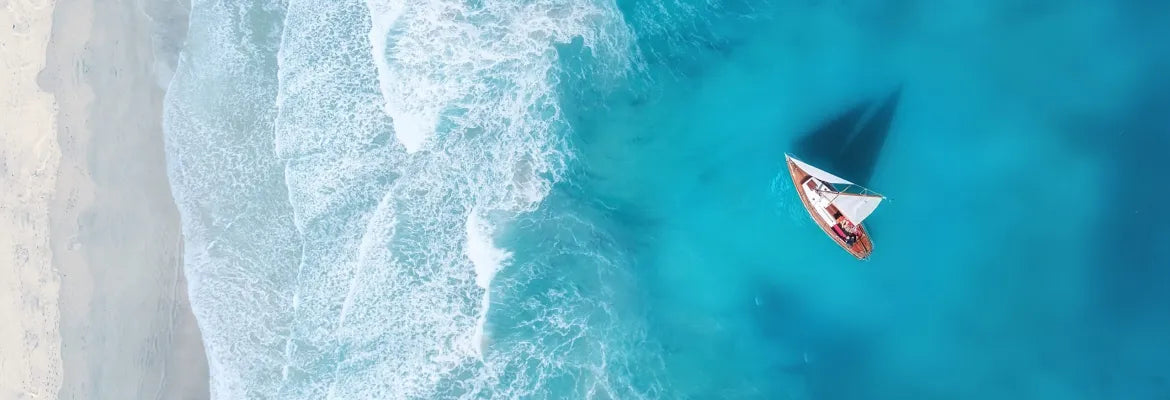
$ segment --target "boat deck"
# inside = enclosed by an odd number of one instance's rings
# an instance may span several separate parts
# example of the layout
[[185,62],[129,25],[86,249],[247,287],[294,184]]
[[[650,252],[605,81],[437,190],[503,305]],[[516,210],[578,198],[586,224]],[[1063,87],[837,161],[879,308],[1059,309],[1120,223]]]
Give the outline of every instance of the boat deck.
[[856,239],[851,245],[835,231],[834,226],[841,230],[841,227],[825,221],[823,217],[831,214],[827,209],[815,207],[802,186],[812,177],[799,168],[789,159],[787,164],[798,195],[813,221],[833,240],[842,248],[857,258],[862,260],[867,259],[872,252],[873,248],[872,242],[864,226],[860,224],[856,226]]

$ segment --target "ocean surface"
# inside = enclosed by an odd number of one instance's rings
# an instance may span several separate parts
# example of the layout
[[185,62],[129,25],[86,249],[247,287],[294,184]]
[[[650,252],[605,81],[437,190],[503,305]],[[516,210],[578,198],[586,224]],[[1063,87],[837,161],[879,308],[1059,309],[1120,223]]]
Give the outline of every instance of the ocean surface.
[[[1165,1],[1019,0],[517,0],[193,0],[189,33],[166,98],[168,173],[182,216],[189,290],[209,358],[214,399],[1163,399],[1170,395],[1170,243],[1166,154],[1170,144],[1170,6]],[[783,164],[786,151],[865,184],[889,198],[866,223],[876,242],[872,259],[859,263],[825,237],[800,205]]]

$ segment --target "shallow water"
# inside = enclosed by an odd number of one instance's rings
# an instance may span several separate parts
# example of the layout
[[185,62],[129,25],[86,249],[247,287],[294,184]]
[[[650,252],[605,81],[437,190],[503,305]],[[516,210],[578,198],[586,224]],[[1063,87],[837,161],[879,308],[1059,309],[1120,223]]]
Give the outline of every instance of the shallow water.
[[[1170,356],[1161,344],[1170,336],[1169,235],[1148,227],[1170,222],[1159,206],[1163,170],[1154,163],[1170,145],[1168,47],[1142,38],[1167,36],[1167,6],[1138,3],[911,1],[825,2],[428,2],[405,4],[373,1],[195,2],[187,45],[167,98],[169,173],[183,215],[192,301],[206,341],[216,398],[947,398],[1157,398],[1170,393]],[[824,237],[801,208],[782,164],[786,151],[819,159],[891,198],[866,222],[877,245],[871,261],[858,263]],[[888,111],[864,114],[861,146],[843,153],[832,141],[807,139],[855,106],[892,98]]]

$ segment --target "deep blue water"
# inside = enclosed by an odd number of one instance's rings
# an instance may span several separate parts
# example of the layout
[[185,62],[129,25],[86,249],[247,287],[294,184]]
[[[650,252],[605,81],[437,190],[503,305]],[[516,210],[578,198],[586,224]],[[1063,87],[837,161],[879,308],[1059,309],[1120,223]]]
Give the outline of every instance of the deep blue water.
[[[215,398],[1154,399],[1170,397],[1170,266],[1165,156],[1170,147],[1170,50],[1170,3],[1132,1],[604,1],[522,2],[246,1],[194,1],[190,35],[167,99],[169,174],[182,212],[192,301],[206,343]],[[788,151],[889,196],[867,223],[876,245],[871,260],[859,263],[822,235],[801,206],[782,164]],[[845,149],[833,137],[856,130],[858,145]]]

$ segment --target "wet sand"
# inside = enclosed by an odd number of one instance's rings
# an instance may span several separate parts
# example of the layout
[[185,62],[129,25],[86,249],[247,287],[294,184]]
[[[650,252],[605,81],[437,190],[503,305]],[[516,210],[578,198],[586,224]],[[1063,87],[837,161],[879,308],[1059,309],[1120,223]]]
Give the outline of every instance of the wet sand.
[[[164,53],[178,47],[185,24],[185,4],[178,2],[140,3],[136,1],[94,4],[94,0],[0,0],[0,21],[23,29],[0,34],[5,54],[3,71],[8,96],[2,104],[4,124],[0,169],[4,187],[25,187],[25,192],[2,191],[0,202],[0,270],[14,269],[19,274],[0,273],[0,317],[21,321],[14,327],[0,328],[0,398],[121,399],[207,399],[207,367],[199,332],[187,300],[186,283],[182,274],[180,225],[165,173],[161,108],[172,56]],[[24,22],[3,20],[13,16]]]

